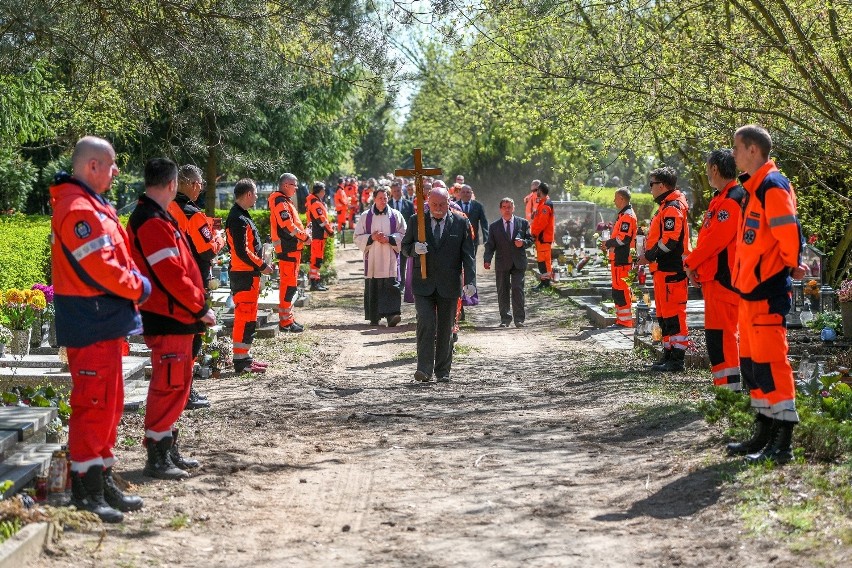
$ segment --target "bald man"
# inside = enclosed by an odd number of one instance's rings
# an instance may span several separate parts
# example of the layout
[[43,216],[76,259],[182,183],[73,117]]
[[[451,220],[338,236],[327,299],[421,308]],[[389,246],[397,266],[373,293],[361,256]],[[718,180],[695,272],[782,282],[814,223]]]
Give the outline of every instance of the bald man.
[[119,221],[115,209],[101,194],[108,191],[118,171],[113,148],[105,139],[87,136],[79,140],[72,155],[73,176],[60,171],[50,189],[52,209],[52,272],[55,289],[54,302],[58,344],[67,348],[72,384],[68,442],[72,477],[72,502],[78,509],[93,512],[105,522],[115,523],[123,521],[123,512],[137,510],[143,506],[141,498],[123,494],[112,478],[112,468],[116,461],[113,449],[124,404],[123,391],[122,352],[127,335],[142,333],[142,323],[138,308],[151,294],[151,283],[140,272],[128,248],[128,236]]

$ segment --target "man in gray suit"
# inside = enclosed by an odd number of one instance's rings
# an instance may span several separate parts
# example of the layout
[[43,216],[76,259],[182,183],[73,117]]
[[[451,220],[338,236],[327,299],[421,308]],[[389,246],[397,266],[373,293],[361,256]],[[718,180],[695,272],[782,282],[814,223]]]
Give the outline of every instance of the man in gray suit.
[[[490,269],[492,259],[496,250],[496,264],[495,268],[499,310],[501,320],[500,327],[508,327],[514,314],[515,327],[524,327],[525,311],[524,278],[527,265],[526,248],[533,244],[528,221],[514,215],[514,201],[506,196],[500,203],[501,218],[490,225],[484,251],[484,269]],[[510,290],[512,313],[509,312]]]
[[[428,200],[429,209],[426,220],[426,242],[417,242],[418,219],[416,215],[412,216],[401,244],[402,252],[413,258],[412,275],[412,288],[417,316],[417,369],[414,375],[415,381],[428,382],[434,372],[438,382],[449,382],[452,359],[452,330],[458,303],[462,290],[462,273],[465,293],[470,297],[476,292],[475,281],[475,265],[469,221],[463,216],[449,211],[449,194],[444,187],[436,187],[429,193]],[[420,266],[422,262],[426,263],[427,277],[422,279]]]
[[472,198],[474,194],[470,185],[462,184],[460,191],[460,199],[458,203],[462,210],[467,216],[472,226],[474,233],[474,256],[476,256],[476,251],[480,241],[480,229],[481,227],[482,241],[484,244],[489,238],[488,224],[482,204]]

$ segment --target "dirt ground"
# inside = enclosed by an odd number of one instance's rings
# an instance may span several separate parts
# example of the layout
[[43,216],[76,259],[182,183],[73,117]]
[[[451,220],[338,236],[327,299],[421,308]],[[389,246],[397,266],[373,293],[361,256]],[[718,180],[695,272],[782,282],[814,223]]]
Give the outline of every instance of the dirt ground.
[[736,502],[723,482],[730,467],[717,432],[682,400],[703,396],[707,377],[696,374],[662,379],[643,370],[648,361],[634,360],[632,352],[608,353],[581,335],[579,313],[554,296],[528,293],[527,329],[499,329],[493,274],[485,271],[479,278],[482,305],[468,309],[449,384],[414,384],[414,309],[405,304],[402,326],[373,328],[363,321],[361,263],[351,246],[337,256],[340,281],[328,292],[314,295],[312,308],[297,310],[297,319],[308,326],[305,334],[257,342],[255,356],[274,362],[266,376],[245,378],[231,375],[197,384],[213,401],[212,409],[187,413],[181,423],[184,451],[202,461],[203,467],[184,483],[142,478],[141,416],[127,415],[121,427],[119,471],[145,499],[145,508],[101,534],[69,531],[34,565],[40,568],[98,566],[449,566],[715,566],[813,566],[814,556],[795,555],[777,543],[747,536],[734,509]]

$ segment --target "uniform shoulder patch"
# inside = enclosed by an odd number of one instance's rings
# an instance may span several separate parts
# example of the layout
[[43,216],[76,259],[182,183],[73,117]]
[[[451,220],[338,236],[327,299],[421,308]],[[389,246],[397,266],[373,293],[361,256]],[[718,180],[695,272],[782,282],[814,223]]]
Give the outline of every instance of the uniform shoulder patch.
[[290,219],[290,215],[288,211],[286,210],[282,210],[280,216],[281,220],[284,221],[288,220]]
[[675,219],[673,218],[665,218],[664,221],[664,229],[668,231],[674,230],[675,226]]
[[212,235],[210,229],[206,224],[205,226],[204,226],[200,229],[200,233],[205,240],[212,240]]
[[629,231],[630,226],[629,222],[625,221],[626,222],[622,222],[620,230],[621,232],[625,232],[625,233]]
[[718,221],[722,222],[726,221],[729,217],[729,212],[726,210],[720,210],[717,216]]
[[743,242],[748,245],[750,245],[755,241],[756,235],[755,231],[753,229],[749,229],[744,232],[743,237]]
[[84,239],[90,236],[92,232],[90,225],[84,221],[80,221],[74,225],[74,230],[75,234],[79,239]]

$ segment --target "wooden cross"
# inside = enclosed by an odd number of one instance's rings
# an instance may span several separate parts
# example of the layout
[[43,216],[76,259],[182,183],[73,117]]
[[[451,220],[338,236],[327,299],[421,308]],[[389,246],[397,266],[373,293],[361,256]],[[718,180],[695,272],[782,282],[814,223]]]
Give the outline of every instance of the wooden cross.
[[[413,148],[413,169],[401,169],[395,170],[394,175],[400,177],[408,177],[413,176],[415,180],[416,196],[416,203],[418,215],[418,242],[426,242],[425,208],[424,204],[425,198],[423,184],[423,177],[441,175],[443,171],[439,168],[424,168],[422,164],[422,154],[420,148]],[[420,266],[422,279],[427,278],[426,261],[421,258]]]

